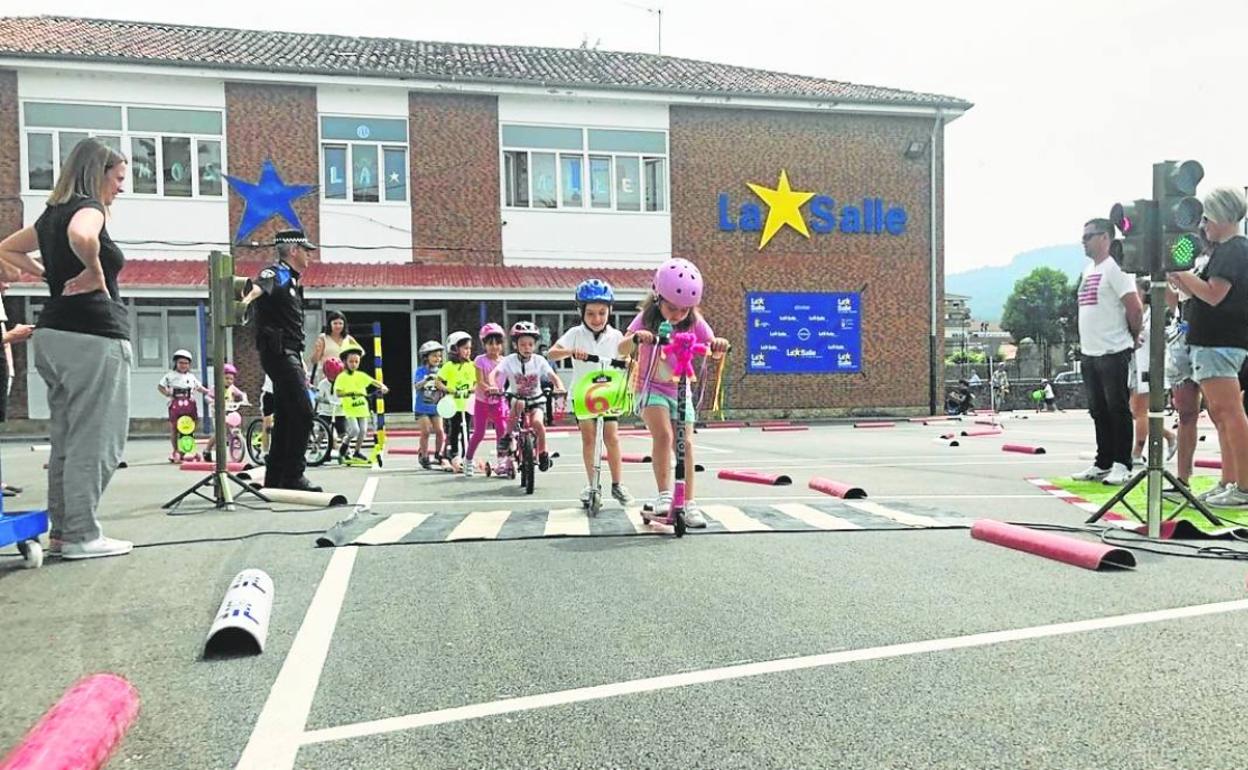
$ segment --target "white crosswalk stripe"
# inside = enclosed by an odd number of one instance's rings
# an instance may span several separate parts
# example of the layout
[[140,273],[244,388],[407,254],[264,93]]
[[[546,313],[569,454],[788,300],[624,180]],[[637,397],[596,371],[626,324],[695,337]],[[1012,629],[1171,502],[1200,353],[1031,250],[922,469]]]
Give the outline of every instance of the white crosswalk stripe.
[[854,501],[845,501],[847,505],[857,510],[886,518],[908,526],[919,528],[938,527],[945,526],[942,522],[932,518],[900,511],[877,503],[856,500]]
[[579,508],[570,508],[554,509],[550,511],[546,523],[544,536],[586,536],[590,535],[589,519],[584,509]]
[[775,504],[771,506],[784,514],[800,520],[818,529],[831,530],[861,530],[862,526],[838,517],[820,511],[808,505],[799,503],[790,503],[788,504]]
[[762,522],[745,514],[741,509],[733,506],[711,504],[699,506],[705,514],[720,522],[726,530],[733,532],[768,531],[774,529]]
[[431,514],[419,513],[402,513],[391,515],[356,538],[355,543],[369,545],[375,545],[398,542],[423,523],[429,518]]
[[495,539],[512,512],[508,510],[487,511],[472,512],[446,537],[447,541],[474,539]]

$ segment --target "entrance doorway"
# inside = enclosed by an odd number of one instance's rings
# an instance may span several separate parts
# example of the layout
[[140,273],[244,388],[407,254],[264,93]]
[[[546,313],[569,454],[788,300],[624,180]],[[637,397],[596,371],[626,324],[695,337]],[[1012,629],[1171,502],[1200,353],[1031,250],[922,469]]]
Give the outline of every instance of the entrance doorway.
[[412,410],[412,390],[410,384],[413,367],[410,313],[406,312],[381,312],[358,309],[348,309],[349,329],[351,335],[363,346],[365,353],[360,369],[375,376],[373,335],[373,322],[381,322],[383,369],[385,382],[390,391],[385,400],[387,413]]

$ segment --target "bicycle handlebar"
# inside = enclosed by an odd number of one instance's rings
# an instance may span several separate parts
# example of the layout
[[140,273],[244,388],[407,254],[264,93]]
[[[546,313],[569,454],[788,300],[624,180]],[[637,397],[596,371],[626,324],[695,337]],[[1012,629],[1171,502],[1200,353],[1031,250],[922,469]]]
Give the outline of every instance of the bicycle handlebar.
[[[610,365],[615,368],[623,369],[627,367],[627,359],[613,358],[610,361]],[[599,355],[590,353],[586,355],[585,361],[595,363],[599,363],[603,360]]]

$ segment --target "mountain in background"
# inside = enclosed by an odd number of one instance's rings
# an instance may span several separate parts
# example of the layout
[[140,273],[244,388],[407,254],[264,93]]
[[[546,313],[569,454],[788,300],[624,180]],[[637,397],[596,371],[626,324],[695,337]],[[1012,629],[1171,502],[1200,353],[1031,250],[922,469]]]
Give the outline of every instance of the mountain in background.
[[1060,270],[1068,275],[1072,282],[1082,271],[1087,262],[1080,245],[1072,244],[1047,247],[1020,253],[1007,265],[978,268],[945,276],[945,293],[965,295],[970,297],[969,305],[973,319],[999,322],[1007,299],[1012,292],[1015,282],[1024,277],[1037,267],[1045,266]]

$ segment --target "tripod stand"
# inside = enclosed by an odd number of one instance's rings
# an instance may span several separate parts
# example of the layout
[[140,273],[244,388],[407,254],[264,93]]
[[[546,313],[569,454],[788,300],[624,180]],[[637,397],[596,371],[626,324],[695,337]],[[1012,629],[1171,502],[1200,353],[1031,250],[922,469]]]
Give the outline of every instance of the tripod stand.
[[[1164,411],[1165,407],[1164,385],[1165,321],[1165,305],[1166,280],[1164,272],[1154,270],[1149,291],[1150,316],[1149,323],[1149,371],[1148,460],[1146,469],[1139,471],[1085,523],[1095,523],[1121,502],[1137,520],[1147,525],[1147,534],[1151,539],[1160,537],[1162,502],[1162,479],[1168,481],[1184,500],[1169,518],[1172,519],[1190,505],[1198,511],[1212,524],[1219,526],[1223,523],[1191,492],[1190,488],[1165,468],[1163,458]],[[1146,520],[1124,499],[1140,483],[1146,483],[1147,515]]]

